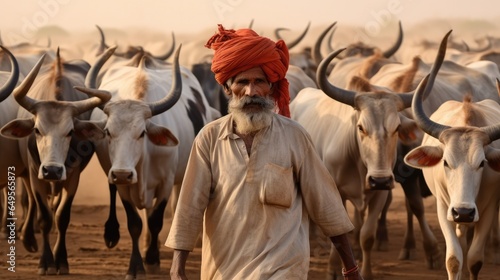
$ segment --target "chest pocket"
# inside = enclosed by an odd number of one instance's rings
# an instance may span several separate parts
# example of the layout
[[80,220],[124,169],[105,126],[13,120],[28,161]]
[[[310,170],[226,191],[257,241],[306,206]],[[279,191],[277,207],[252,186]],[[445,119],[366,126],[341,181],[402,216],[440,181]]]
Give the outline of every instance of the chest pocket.
[[263,171],[263,174],[259,197],[260,202],[267,205],[271,205],[286,208],[290,208],[292,204],[295,192],[292,167],[287,168],[271,163],[267,163]]

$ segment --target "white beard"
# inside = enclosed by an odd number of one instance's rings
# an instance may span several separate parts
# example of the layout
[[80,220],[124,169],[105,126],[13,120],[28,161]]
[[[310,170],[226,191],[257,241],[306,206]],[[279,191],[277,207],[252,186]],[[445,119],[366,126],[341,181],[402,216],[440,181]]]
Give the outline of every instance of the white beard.
[[262,110],[259,111],[249,112],[245,110],[244,106],[251,98],[246,96],[241,99],[239,99],[232,97],[229,103],[228,109],[230,113],[232,113],[235,123],[237,132],[245,135],[259,130],[266,127],[270,126],[274,112],[274,101],[270,98],[260,98],[259,100],[264,102],[263,105]]

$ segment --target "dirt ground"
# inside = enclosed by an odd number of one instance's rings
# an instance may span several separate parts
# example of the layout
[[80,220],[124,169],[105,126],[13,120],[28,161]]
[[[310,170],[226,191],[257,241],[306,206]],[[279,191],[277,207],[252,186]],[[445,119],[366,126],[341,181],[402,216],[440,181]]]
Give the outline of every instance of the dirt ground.
[[[28,253],[19,241],[15,245],[16,263],[15,272],[8,271],[7,255],[9,245],[6,240],[0,240],[0,279],[55,279],[59,280],[74,279],[124,279],[129,260],[131,248],[130,238],[126,226],[126,218],[125,213],[119,202],[118,215],[120,225],[121,240],[115,248],[109,249],[105,246],[103,238],[103,226],[107,217],[108,211],[106,204],[108,200],[107,188],[102,171],[95,165],[91,165],[82,175],[82,180],[72,209],[71,220],[67,235],[67,244],[70,268],[70,275],[60,276],[37,276],[37,268],[39,253]],[[389,250],[385,252],[377,251],[372,253],[374,268],[374,275],[377,279],[390,280],[422,280],[447,279],[445,268],[437,270],[426,269],[419,227],[415,219],[415,227],[417,242],[417,256],[415,260],[401,261],[397,259],[403,238],[406,216],[402,189],[399,187],[394,190],[394,197],[388,214],[389,239]],[[312,239],[311,261],[309,279],[315,280],[326,279],[328,252]],[[444,253],[444,241],[438,226],[433,197],[425,200],[427,218],[440,243],[441,248]],[[147,279],[169,279],[169,271],[172,255],[172,249],[161,247],[161,275],[148,275]],[[200,261],[200,247],[190,254],[187,266],[189,279],[199,279]],[[500,265],[486,263],[480,273],[480,279],[485,280],[499,279]],[[168,233],[171,219],[166,217],[164,228],[160,236],[160,240],[165,240]],[[56,237],[54,233],[51,237],[51,243],[54,244]],[[37,233],[38,244],[41,245],[41,236]]]

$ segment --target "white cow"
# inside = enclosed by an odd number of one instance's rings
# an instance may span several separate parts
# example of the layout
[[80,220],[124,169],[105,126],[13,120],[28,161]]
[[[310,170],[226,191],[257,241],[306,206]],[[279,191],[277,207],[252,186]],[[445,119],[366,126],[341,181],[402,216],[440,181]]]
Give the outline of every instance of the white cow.
[[[110,96],[101,92],[86,100],[85,95],[72,88],[83,84],[89,65],[84,61],[63,62],[58,53],[55,61],[42,66],[45,55],[36,64],[19,86],[14,90],[13,95],[20,106],[17,118],[3,126],[0,130],[2,136],[18,140],[22,160],[28,171],[29,179],[24,181],[30,200],[28,214],[22,230],[21,238],[26,249],[31,252],[37,251],[38,247],[33,232],[34,198],[37,207],[40,226],[42,231],[43,243],[37,274],[69,274],[65,235],[69,224],[71,205],[78,186],[80,173],[89,161],[94,151],[91,143],[86,140],[96,136],[88,133],[93,124],[84,120],[91,117],[89,110],[109,100]],[[58,237],[53,252],[50,245],[49,238],[54,218],[57,225]],[[56,206],[53,202],[57,196],[60,201]],[[56,207],[53,214],[52,207]]]
[[[425,179],[432,193],[436,197],[438,220],[446,242],[446,269],[450,280],[462,279],[462,271],[465,256],[470,279],[477,279],[484,260],[485,245],[492,225],[498,218],[498,207],[500,200],[500,189],[497,185],[500,181],[500,143],[494,140],[500,139],[500,106],[495,100],[486,99],[472,104],[470,96],[462,102],[448,101],[442,104],[429,118],[423,110],[422,96],[429,92],[433,85],[434,73],[421,81],[413,100],[412,109],[415,120],[426,134],[421,145],[408,153],[404,158],[407,164],[416,168],[422,168]],[[467,229],[473,229],[472,243],[467,244]]]
[[[363,254],[362,276],[366,279],[372,279],[371,259],[370,254],[374,242],[377,220],[384,206],[390,189],[394,187],[394,177],[392,171],[396,158],[396,147],[399,137],[404,141],[418,129],[414,123],[402,116],[399,112],[410,106],[412,93],[400,94],[388,91],[378,90],[374,92],[356,92],[335,87],[327,81],[326,70],[329,62],[343,50],[339,50],[328,56],[319,66],[317,78],[321,90],[317,89],[307,88],[301,91],[290,104],[291,115],[293,119],[299,122],[310,134],[317,150],[338,186],[342,199],[351,201],[359,212],[368,212],[365,220],[360,229],[360,241]],[[333,272],[340,274],[340,267],[336,267]]]
[[[132,240],[132,251],[126,278],[131,279],[144,274],[159,272],[160,262],[160,254],[158,244],[158,235],[162,228],[165,207],[173,187],[181,185],[191,146],[195,136],[205,124],[220,116],[214,108],[210,107],[202,92],[200,85],[192,73],[185,69],[181,69],[178,63],[180,48],[176,52],[173,66],[161,64],[154,58],[148,55],[144,55],[137,66],[111,66],[104,75],[98,90],[90,88],[80,89],[86,92],[105,91],[111,93],[112,97],[102,110],[94,110],[92,118],[106,133],[106,139],[95,143],[97,156],[104,171],[108,176],[109,184],[116,185],[127,215],[128,227]],[[147,248],[143,263],[138,243],[142,229],[142,222],[137,209],[147,211],[148,240]],[[106,240],[108,246],[115,246],[118,237],[106,234],[112,240]],[[90,70],[89,74],[96,75],[98,71]],[[88,82],[94,78],[88,77]]]

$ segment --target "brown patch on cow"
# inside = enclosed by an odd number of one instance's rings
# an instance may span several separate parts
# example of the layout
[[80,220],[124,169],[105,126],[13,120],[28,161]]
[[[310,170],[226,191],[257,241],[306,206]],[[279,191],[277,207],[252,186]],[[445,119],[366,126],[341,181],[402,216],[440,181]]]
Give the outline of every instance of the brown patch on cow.
[[372,90],[372,88],[368,80],[363,77],[357,76],[353,76],[350,81],[348,85],[348,88],[355,91],[364,92],[371,92]]
[[137,77],[135,81],[135,83],[133,91],[134,95],[137,100],[143,100],[148,89],[148,79],[145,73],[144,72],[140,72]]
[[459,272],[460,266],[460,264],[457,258],[453,256],[451,256],[446,262],[446,266],[449,270],[451,272],[455,274]]
[[393,86],[392,88],[397,92],[409,92],[415,89],[413,87],[413,82],[418,71],[421,60],[419,56],[415,56],[412,61],[410,69],[409,69],[405,71],[398,77],[394,80]]
[[379,70],[381,66],[380,62],[385,59],[380,51],[376,52],[371,56],[364,60],[360,70],[360,75],[365,78],[371,78]]
[[472,95],[471,93],[467,93],[464,97],[462,105],[463,112],[464,118],[464,122],[466,125],[473,126],[481,127],[486,125],[485,120],[484,114],[479,110],[476,109],[473,105],[472,99]]
[[59,54],[59,50],[58,48],[56,59],[53,63],[51,67],[51,73],[49,81],[51,85],[55,85],[54,94],[55,99],[58,100],[62,100],[62,89],[61,84],[62,86],[63,72],[63,61],[60,56]]

